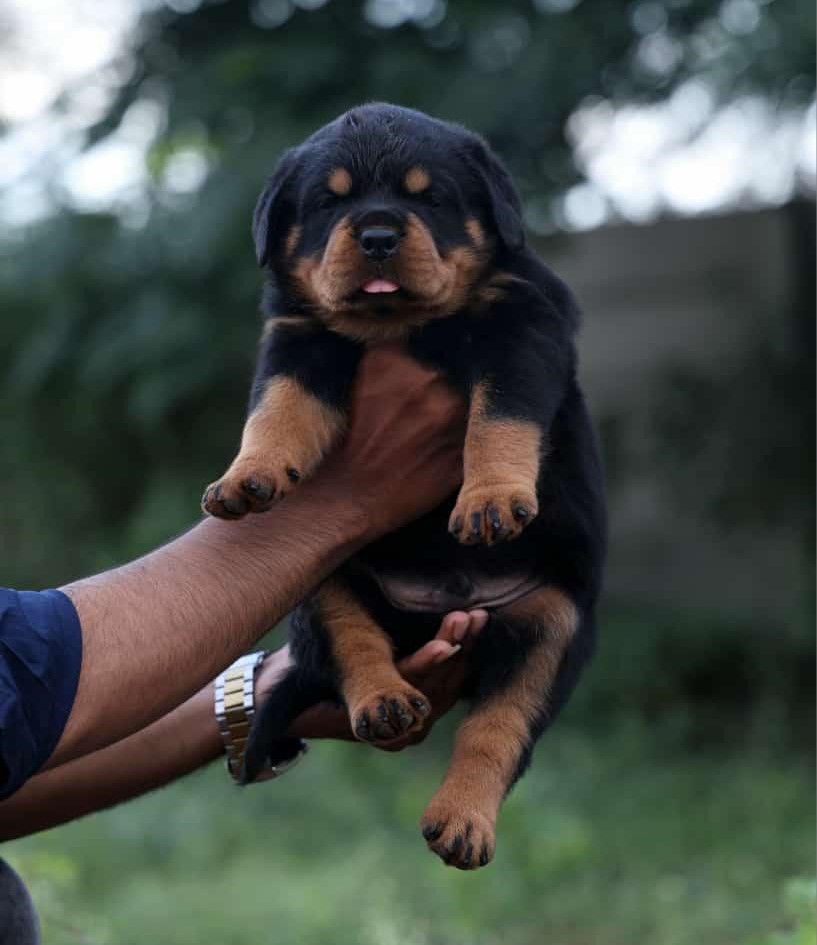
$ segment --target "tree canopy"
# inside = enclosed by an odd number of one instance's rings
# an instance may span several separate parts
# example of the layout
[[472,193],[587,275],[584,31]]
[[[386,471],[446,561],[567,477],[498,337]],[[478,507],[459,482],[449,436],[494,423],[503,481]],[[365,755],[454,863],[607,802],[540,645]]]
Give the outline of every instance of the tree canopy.
[[[781,108],[805,103],[813,93],[813,5],[807,0],[637,0],[511,0],[507,2],[422,0],[203,2],[171,0],[161,7],[149,4],[115,64],[94,79],[112,92],[103,116],[86,131],[89,148],[129,125],[150,126],[147,182],[137,214],[79,212],[56,188],[54,215],[8,238],[0,261],[0,358],[2,362],[3,466],[7,500],[0,505],[0,533],[15,552],[7,579],[50,582],[129,554],[181,527],[195,514],[197,491],[226,460],[238,434],[257,327],[253,314],[260,283],[248,234],[255,196],[281,151],[342,110],[363,100],[388,99],[466,123],[486,135],[511,166],[526,199],[545,199],[576,181],[578,174],[565,133],[568,117],[586,101],[647,102],[664,99],[691,77],[707,84],[719,102],[757,93]],[[83,87],[65,90],[54,111],[70,112]]]

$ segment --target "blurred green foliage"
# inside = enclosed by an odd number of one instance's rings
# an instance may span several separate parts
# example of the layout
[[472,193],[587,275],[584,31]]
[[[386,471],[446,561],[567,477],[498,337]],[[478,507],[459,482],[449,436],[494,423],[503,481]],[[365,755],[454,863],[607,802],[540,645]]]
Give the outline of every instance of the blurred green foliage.
[[798,878],[789,881],[784,888],[783,901],[787,925],[786,930],[777,932],[757,942],[756,945],[813,945],[817,940],[817,923],[815,919],[815,906],[817,906],[817,893],[814,882],[810,879]]
[[76,902],[79,885],[79,869],[75,861],[63,853],[54,853],[43,848],[14,855],[11,861],[15,869],[25,877],[26,885],[36,905],[43,939],[50,945],[107,945],[111,941],[109,928],[99,915],[82,909]]
[[[143,203],[120,215],[77,212],[55,186],[53,217],[3,237],[0,246],[0,430],[2,583],[50,586],[135,556],[183,529],[197,517],[200,490],[227,462],[238,440],[256,338],[257,273],[248,232],[254,198],[281,150],[352,104],[374,98],[396,101],[464,122],[487,135],[509,163],[537,220],[551,213],[551,199],[578,178],[565,135],[566,120],[582,101],[660,101],[693,75],[724,103],[743,93],[761,94],[782,110],[813,95],[814,8],[810,0],[638,0],[468,0],[420,3],[263,0],[203,3],[178,0],[149,8],[113,71],[119,86],[104,118],[86,132],[89,145],[148,114],[159,116],[159,130],[147,154],[149,177]],[[802,907],[809,887],[794,883],[781,907],[782,884],[813,871],[813,633],[801,601],[783,601],[776,625],[690,613],[680,590],[676,608],[657,612],[638,600],[610,602],[604,615],[601,653],[562,721],[539,747],[536,764],[505,807],[496,864],[476,876],[448,872],[426,853],[415,824],[443,769],[450,738],[441,733],[420,749],[392,758],[350,746],[318,746],[304,765],[283,781],[237,794],[215,768],[131,805],[4,849],[33,886],[49,944],[117,945],[282,942],[315,945],[556,945],[812,945],[815,931]],[[761,531],[783,518],[811,532],[810,431],[784,445],[769,404],[800,405],[813,365],[800,359],[797,370],[763,360],[754,395],[771,417],[769,445],[730,494],[708,494],[688,456],[710,407],[698,400],[701,384],[668,379],[674,393],[656,416],[668,439],[657,465],[672,464],[713,519]],[[736,395],[703,444],[727,470],[744,460],[723,437],[746,407]],[[199,190],[177,186],[173,168],[190,153],[204,161],[208,172]],[[73,105],[69,90],[57,109]]]
[[416,822],[442,774],[452,727],[448,724],[421,748],[393,757],[355,746],[316,745],[308,759],[287,778],[238,793],[218,766],[139,802],[11,846],[12,863],[39,882],[38,856],[58,846],[78,872],[78,882],[39,900],[48,930],[69,918],[96,945],[296,943],[311,945],[540,945],[544,942],[568,945],[768,945],[762,936],[790,928],[795,916],[780,904],[784,879],[811,873],[813,860],[813,777],[810,763],[746,738],[716,752],[676,749],[678,720],[661,713],[649,724],[619,717],[595,726],[571,705],[565,720],[546,737],[533,769],[509,798],[500,820],[497,859],[483,871],[470,875],[446,868],[426,851]]

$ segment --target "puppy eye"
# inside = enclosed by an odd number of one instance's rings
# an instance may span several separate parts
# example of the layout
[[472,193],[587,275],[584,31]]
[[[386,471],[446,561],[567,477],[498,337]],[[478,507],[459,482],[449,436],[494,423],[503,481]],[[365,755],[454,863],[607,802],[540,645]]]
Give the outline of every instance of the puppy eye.
[[325,190],[319,195],[316,202],[319,209],[327,209],[336,205],[339,201],[339,196],[330,190]]

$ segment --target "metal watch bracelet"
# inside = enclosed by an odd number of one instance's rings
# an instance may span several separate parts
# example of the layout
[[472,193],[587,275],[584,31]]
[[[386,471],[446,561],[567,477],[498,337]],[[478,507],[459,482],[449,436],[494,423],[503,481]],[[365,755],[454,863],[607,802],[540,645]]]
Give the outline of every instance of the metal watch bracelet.
[[[244,756],[255,709],[254,685],[256,675],[268,654],[261,651],[241,657],[216,678],[214,689],[214,710],[225,749],[227,770],[236,784],[241,784]],[[306,751],[306,744],[293,758],[276,765],[267,764],[255,778],[254,783],[276,778],[294,766]]]

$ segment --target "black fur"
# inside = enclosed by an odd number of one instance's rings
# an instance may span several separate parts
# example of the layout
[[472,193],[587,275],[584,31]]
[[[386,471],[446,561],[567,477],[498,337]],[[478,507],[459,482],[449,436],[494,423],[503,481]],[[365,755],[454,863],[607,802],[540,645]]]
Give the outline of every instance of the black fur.
[[[455,495],[429,515],[371,545],[342,569],[342,579],[393,639],[397,657],[413,652],[437,632],[441,614],[399,610],[384,596],[374,575],[411,571],[433,581],[467,582],[475,567],[492,574],[512,573],[523,566],[570,598],[580,615],[579,627],[549,695],[543,692],[540,716],[531,727],[529,743],[519,763],[517,777],[529,762],[531,746],[566,701],[594,644],[595,614],[607,541],[602,472],[585,404],[577,381],[574,339],[579,313],[569,290],[525,243],[518,196],[504,167],[481,139],[462,128],[395,106],[369,105],[342,116],[286,155],[258,202],[253,228],[258,258],[270,268],[263,306],[267,318],[302,316],[304,321],[275,329],[261,353],[254,391],[258,394],[272,375],[289,373],[318,398],[343,409],[364,344],[331,330],[290,278],[293,260],[283,247],[293,225],[299,227],[295,259],[321,254],[337,221],[374,210],[419,217],[430,230],[441,255],[468,244],[466,220],[477,220],[490,240],[490,258],[464,306],[406,333],[405,348],[419,361],[440,370],[467,400],[478,382],[490,381],[490,414],[537,423],[546,435],[538,483],[539,514],[511,544],[462,546],[446,533]],[[315,601],[306,601],[292,617],[291,644],[295,668],[267,702],[254,729],[245,767],[249,779],[268,755],[274,761],[292,752],[291,742],[280,740],[291,720],[310,703],[339,696],[333,658]],[[466,696],[477,703],[513,682],[534,637],[531,626],[499,610],[479,639],[472,655],[472,675]],[[430,191],[413,196],[399,186],[403,174],[414,164],[429,169]],[[340,197],[327,193],[326,178],[335,167],[349,168],[353,182],[351,193]],[[502,273],[501,291],[485,307],[478,294],[495,274]]]

